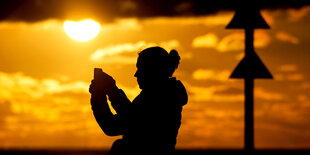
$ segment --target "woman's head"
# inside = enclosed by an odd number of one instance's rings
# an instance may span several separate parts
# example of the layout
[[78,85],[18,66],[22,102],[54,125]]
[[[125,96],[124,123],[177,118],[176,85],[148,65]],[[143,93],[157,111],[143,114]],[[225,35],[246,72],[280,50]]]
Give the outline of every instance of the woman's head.
[[138,83],[141,89],[145,88],[145,85],[149,85],[168,78],[172,76],[175,70],[178,66],[179,65],[180,57],[177,51],[175,50],[171,50],[169,54],[166,50],[160,47],[152,47],[145,49],[139,53],[139,56],[137,62],[137,70],[135,74],[135,77],[137,77]]

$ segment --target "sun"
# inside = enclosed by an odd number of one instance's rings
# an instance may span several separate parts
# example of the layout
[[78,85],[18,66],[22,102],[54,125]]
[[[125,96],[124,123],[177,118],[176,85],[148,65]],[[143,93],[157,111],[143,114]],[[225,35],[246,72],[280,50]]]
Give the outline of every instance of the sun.
[[68,36],[77,41],[87,41],[97,36],[100,31],[101,28],[99,23],[95,22],[96,21],[89,19],[85,19],[87,20],[77,21],[65,21],[64,24],[64,29]]

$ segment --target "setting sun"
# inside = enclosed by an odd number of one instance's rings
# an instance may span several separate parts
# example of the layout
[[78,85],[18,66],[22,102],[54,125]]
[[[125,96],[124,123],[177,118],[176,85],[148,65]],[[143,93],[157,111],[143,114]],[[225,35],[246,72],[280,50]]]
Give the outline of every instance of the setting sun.
[[87,20],[77,21],[79,22],[71,21],[65,21],[64,24],[64,29],[68,36],[75,40],[80,41],[87,41],[97,36],[100,31],[100,24],[92,20],[88,19]]

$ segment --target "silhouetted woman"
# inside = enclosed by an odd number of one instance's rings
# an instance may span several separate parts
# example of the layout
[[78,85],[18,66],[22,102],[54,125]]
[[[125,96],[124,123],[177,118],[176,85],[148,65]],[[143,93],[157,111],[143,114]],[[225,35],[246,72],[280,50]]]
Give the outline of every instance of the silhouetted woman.
[[[135,76],[137,79],[139,86],[142,90],[138,96],[132,102],[128,100],[124,92],[115,85],[114,79],[110,76],[103,72],[100,78],[93,80],[89,90],[92,95],[91,102],[92,107],[95,118],[105,134],[112,136],[123,135],[123,138],[115,141],[111,149],[110,154],[124,154],[135,153],[141,154],[164,153],[174,152],[175,149],[176,139],[181,122],[181,118],[182,106],[187,103],[187,93],[182,83],[172,76],[179,63],[180,59],[177,51],[173,50],[169,53],[161,47],[151,47],[140,52],[136,65],[137,69]],[[111,103],[117,114],[113,115],[107,103],[107,96]]]

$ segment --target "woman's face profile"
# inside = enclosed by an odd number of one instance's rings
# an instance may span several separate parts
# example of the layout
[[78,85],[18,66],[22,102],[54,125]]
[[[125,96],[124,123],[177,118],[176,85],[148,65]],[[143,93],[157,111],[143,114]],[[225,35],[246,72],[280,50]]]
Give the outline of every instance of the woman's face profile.
[[139,55],[136,66],[137,68],[137,70],[135,74],[134,75],[137,79],[138,84],[141,90],[142,89],[144,88],[144,80],[145,82],[144,77],[144,73],[145,75],[144,71],[143,67],[144,68],[141,61],[141,57]]
[[140,89],[143,89],[144,87],[144,80],[142,75],[141,70],[140,71],[138,67],[137,70],[134,76],[137,78],[138,86],[139,84]]
[[137,66],[137,70],[135,74],[134,75],[137,79],[138,84],[141,90],[142,89],[143,89],[147,86],[145,85],[149,85],[153,82],[156,82],[153,80],[156,80],[156,75],[153,74],[155,74],[150,67],[146,67],[148,66],[144,63],[144,61],[141,56],[139,56],[137,61],[136,68]]

